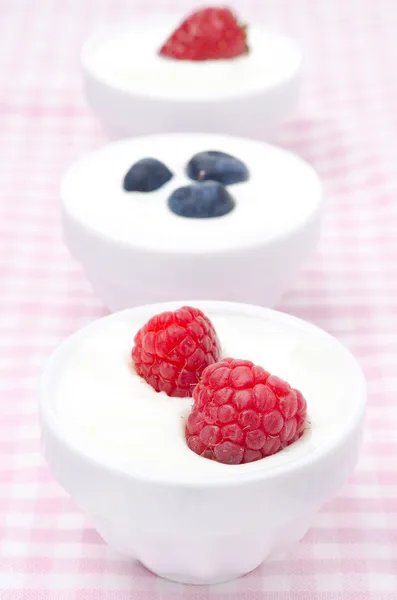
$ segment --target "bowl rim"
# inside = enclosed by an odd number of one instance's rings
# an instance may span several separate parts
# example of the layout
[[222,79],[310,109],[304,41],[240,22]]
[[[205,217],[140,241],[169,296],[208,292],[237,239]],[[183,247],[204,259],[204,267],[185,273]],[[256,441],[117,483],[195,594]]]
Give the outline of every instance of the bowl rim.
[[205,105],[228,103],[243,101],[265,94],[274,92],[296,78],[301,73],[303,62],[303,50],[297,41],[291,37],[276,29],[263,25],[249,27],[254,31],[277,39],[288,45],[295,58],[294,68],[290,68],[288,72],[274,82],[266,82],[252,90],[236,90],[226,95],[221,94],[207,97],[199,98],[192,96],[185,96],[181,97],[176,94],[162,94],[158,92],[141,91],[137,89],[132,89],[114,83],[99,70],[94,68],[91,58],[95,47],[103,41],[118,34],[136,30],[145,27],[164,25],[171,32],[173,28],[187,16],[180,12],[162,13],[154,17],[138,16],[126,23],[116,23],[94,33],[83,43],[80,53],[80,63],[85,75],[116,93],[133,98],[137,98],[174,104]]
[[[289,239],[294,233],[305,229],[307,225],[317,218],[322,212],[324,204],[324,185],[319,175],[313,166],[296,153],[277,145],[261,140],[254,140],[245,136],[238,136],[230,134],[194,132],[177,132],[175,133],[163,133],[149,134],[125,138],[115,141],[106,143],[90,151],[71,163],[62,176],[60,186],[60,193],[63,218],[76,225],[83,231],[97,239],[110,245],[129,251],[136,251],[154,255],[158,254],[158,249],[147,246],[136,245],[133,240],[118,239],[110,233],[99,229],[84,221],[70,209],[68,199],[71,193],[67,191],[70,179],[74,177],[74,172],[83,167],[85,162],[102,153],[112,148],[127,147],[131,144],[138,145],[142,142],[151,143],[155,146],[158,139],[177,138],[183,146],[183,140],[191,137],[203,139],[203,145],[222,145],[226,148],[229,142],[247,144],[259,150],[266,148],[295,161],[304,169],[316,187],[316,201],[311,209],[303,219],[291,224],[289,228],[281,230],[276,230],[264,240],[251,241],[236,248],[225,245],[218,248],[211,248],[210,253],[217,256],[227,253],[237,253],[254,250],[258,248],[264,249]],[[184,249],[185,255],[200,256],[208,253],[207,247]],[[172,250],[162,249],[162,255],[180,256],[180,250]]]
[[[47,430],[59,445],[63,446],[79,460],[95,468],[126,479],[167,486],[189,488],[221,488],[278,479],[313,467],[326,458],[344,444],[363,422],[367,398],[366,381],[360,366],[352,353],[333,336],[314,324],[289,314],[260,306],[236,302],[210,301],[177,301],[142,305],[113,313],[95,320],[79,329],[59,344],[48,359],[39,382],[39,412],[42,428]],[[59,370],[65,358],[80,339],[102,327],[105,322],[121,320],[128,314],[146,319],[155,314],[168,310],[174,310],[185,305],[197,307],[204,311],[218,310],[217,311],[269,319],[291,325],[327,338],[343,355],[355,380],[358,400],[354,409],[344,421],[338,434],[319,446],[311,453],[298,457],[293,461],[277,465],[267,470],[265,461],[262,469],[225,475],[218,479],[212,476],[208,478],[200,474],[196,479],[185,479],[172,475],[160,475],[104,461],[74,444],[62,427],[54,409],[51,392]]]

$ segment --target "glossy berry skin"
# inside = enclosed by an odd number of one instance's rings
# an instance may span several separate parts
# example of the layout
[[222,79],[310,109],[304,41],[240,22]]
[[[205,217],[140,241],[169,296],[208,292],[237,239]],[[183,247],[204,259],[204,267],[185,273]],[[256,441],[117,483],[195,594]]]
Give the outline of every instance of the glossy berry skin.
[[226,464],[238,464],[252,462],[276,453],[298,440],[303,435],[306,419],[306,401],[301,393],[279,378],[271,375],[262,368],[249,361],[226,358],[221,361],[206,368],[199,383],[195,388],[193,396],[194,404],[186,425],[186,440],[190,449],[201,456]]
[[168,200],[169,207],[173,212],[179,216],[197,219],[218,217],[223,216],[231,212],[235,206],[235,202],[233,198],[226,188],[220,183],[213,181],[207,181],[200,183],[181,187],[175,190],[170,196]]
[[248,169],[242,161],[224,152],[210,150],[195,154],[190,160],[186,168],[187,174],[191,179],[198,181],[212,180],[227,185],[248,181],[249,175]]
[[221,7],[199,9],[187,17],[165,42],[158,53],[162,56],[178,60],[189,60],[196,61],[226,59],[231,59],[245,54],[249,51],[247,41],[246,27],[240,24],[236,17],[230,9]]
[[134,367],[137,373],[158,392],[162,391],[170,396],[183,397],[190,397],[205,368],[219,360],[221,349],[213,324],[199,309],[185,306],[173,312],[169,311],[154,316],[139,330],[134,339],[135,344],[131,354]]
[[164,163],[154,158],[144,158],[134,163],[125,176],[123,184],[124,190],[128,192],[152,192],[160,188],[172,178],[173,174]]

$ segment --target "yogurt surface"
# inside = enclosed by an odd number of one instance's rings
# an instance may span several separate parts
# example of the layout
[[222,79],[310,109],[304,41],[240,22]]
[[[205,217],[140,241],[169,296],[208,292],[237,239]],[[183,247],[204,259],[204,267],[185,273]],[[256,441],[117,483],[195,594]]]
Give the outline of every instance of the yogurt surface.
[[184,426],[192,404],[192,398],[171,398],[163,393],[157,393],[134,372],[130,356],[134,335],[148,318],[134,319],[126,312],[104,320],[92,335],[85,336],[74,342],[56,380],[53,392],[55,413],[64,434],[76,447],[99,460],[127,471],[193,480],[201,477],[218,479],[236,473],[276,468],[312,453],[336,436],[353,407],[348,406],[349,384],[349,366],[334,339],[314,330],[307,330],[267,318],[260,318],[233,313],[225,315],[216,310],[204,312],[211,318],[223,346],[223,355],[249,359],[276,375],[280,376],[302,392],[308,403],[308,429],[300,440],[277,454],[249,464],[232,466],[217,463],[193,454],[185,443]]
[[[93,231],[98,235],[132,246],[156,251],[179,252],[199,252],[233,250],[266,242],[289,233],[316,213],[322,198],[321,184],[314,170],[297,156],[278,148],[248,139],[206,134],[168,134],[157,136],[146,136],[114,143],[89,154],[70,168],[63,181],[61,192],[65,209],[84,227]],[[185,174],[186,164],[195,153],[207,150],[219,150],[232,154],[246,163],[250,172],[249,181],[228,186],[237,206],[228,214],[221,217],[205,219],[194,219],[177,216],[169,209],[167,201],[172,191],[181,186],[193,183]],[[152,157],[163,161],[175,175],[163,188],[151,193],[125,192],[122,187],[124,176],[133,163],[144,157]]]
[[110,85],[126,91],[164,98],[201,100],[243,95],[261,89],[274,86],[288,78],[299,68],[301,61],[300,52],[292,41],[276,33],[249,27],[248,32],[249,53],[245,56],[227,60],[193,61],[178,61],[159,56],[158,51],[163,43],[183,19],[164,19],[153,23],[136,23],[99,36],[85,48],[84,62],[96,76]]

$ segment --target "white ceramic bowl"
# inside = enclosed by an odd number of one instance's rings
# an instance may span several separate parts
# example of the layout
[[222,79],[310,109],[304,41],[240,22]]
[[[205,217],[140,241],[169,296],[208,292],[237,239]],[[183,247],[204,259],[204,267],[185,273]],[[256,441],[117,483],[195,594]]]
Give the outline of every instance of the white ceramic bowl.
[[151,16],[149,21],[141,20],[95,35],[83,47],[81,58],[87,100],[112,139],[152,133],[198,131],[242,135],[262,139],[293,111],[297,103],[300,88],[302,59],[300,50],[294,42],[280,34],[255,28],[249,31],[249,41],[253,51],[249,56],[229,61],[205,61],[201,62],[175,61],[157,56],[157,50],[179,22],[180,18],[159,17],[154,22]]
[[[184,297],[247,302],[273,307],[296,279],[300,269],[315,248],[319,236],[322,201],[322,187],[314,170],[298,157],[278,148],[243,138],[206,134],[165,134],[158,136],[149,136],[116,142],[86,156],[70,168],[64,177],[61,188],[64,235],[70,251],[81,264],[94,289],[107,307],[113,311],[153,302],[169,301]],[[237,202],[236,208],[226,216],[213,219],[190,219],[176,216],[168,209],[167,199],[172,190],[190,182],[184,174],[184,165],[195,152],[213,149],[229,152],[245,161],[251,172],[250,181],[228,187]],[[158,191],[151,194],[126,193],[122,189],[123,178],[132,163],[145,156],[153,156],[164,161],[175,174],[173,179]]]
[[[325,423],[332,423],[329,435],[319,435],[314,414],[311,427],[312,443],[304,453],[292,451],[290,455],[282,456],[288,450],[248,465],[229,466],[231,474],[208,478],[202,469],[196,473],[168,472],[160,465],[156,474],[114,462],[105,453],[102,458],[86,446],[80,446],[68,435],[55,407],[57,384],[68,359],[81,341],[113,322],[128,323],[128,319],[138,319],[143,322],[155,313],[180,307],[182,302],[139,307],[97,320],[76,333],[59,347],[49,361],[41,380],[40,409],[45,456],[56,479],[89,515],[95,527],[108,544],[123,554],[139,561],[156,574],[175,581],[195,584],[214,583],[233,579],[254,569],[270,556],[286,550],[305,535],[315,514],[325,502],[334,495],[351,474],[356,464],[360,445],[366,397],[365,381],[357,362],[343,346],[328,334],[312,325],[291,316],[258,307],[240,304],[195,301],[183,303],[199,307],[208,314],[237,315],[266,321],[306,337],[301,350],[310,370],[325,360],[324,376],[327,382],[317,381],[315,388],[319,394],[325,384],[335,390],[335,403],[328,403],[326,408],[332,416]],[[343,415],[335,414],[335,406],[343,407]],[[308,396],[308,418],[311,413],[310,400]]]

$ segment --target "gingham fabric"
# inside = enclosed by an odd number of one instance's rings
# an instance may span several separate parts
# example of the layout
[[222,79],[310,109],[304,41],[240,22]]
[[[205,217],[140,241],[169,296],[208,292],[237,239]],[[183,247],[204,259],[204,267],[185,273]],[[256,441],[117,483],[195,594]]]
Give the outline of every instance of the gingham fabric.
[[397,232],[397,77],[396,60],[397,0],[244,0],[232,2],[250,22],[258,18],[294,36],[303,46],[306,56],[305,82],[299,113],[279,131],[276,142],[293,150],[313,164],[325,181],[326,213],[320,248],[303,272],[297,285],[285,298],[280,308],[316,323],[338,337],[356,354],[368,378],[370,395],[365,440],[360,463],[354,477],[318,515],[309,534],[286,559],[269,562],[250,575],[232,583],[208,588],[192,588],[163,581],[108,549],[73,502],[53,480],[41,458],[37,417],[37,378],[49,353],[66,335],[106,312],[62,243],[59,221],[59,180],[66,166],[86,151],[105,142],[105,135],[83,99],[78,56],[82,41],[98,27],[156,8],[191,9],[196,3],[146,0],[0,0],[0,493],[0,600],[205,600],[209,598],[240,600],[391,600],[397,599]]

